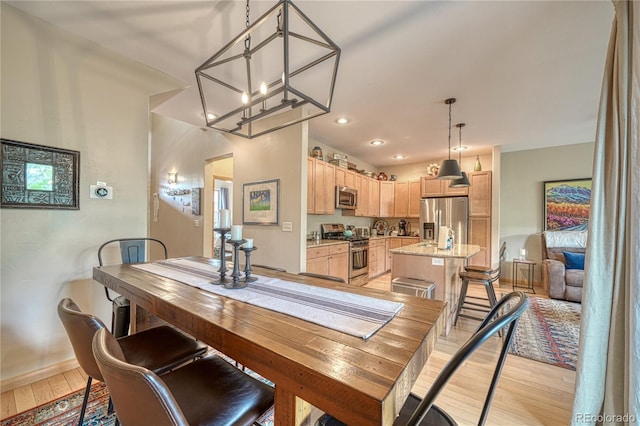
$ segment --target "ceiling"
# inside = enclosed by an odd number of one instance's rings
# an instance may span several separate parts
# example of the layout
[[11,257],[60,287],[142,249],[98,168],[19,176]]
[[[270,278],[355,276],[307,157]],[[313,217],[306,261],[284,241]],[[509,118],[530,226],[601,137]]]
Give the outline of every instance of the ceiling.
[[[465,121],[462,137],[469,155],[488,152],[496,144],[505,152],[593,141],[604,62],[614,13],[611,1],[299,1],[295,4],[342,49],[331,113],[309,121],[310,137],[378,167],[441,159],[447,156],[448,108],[443,101],[451,96],[458,99],[452,107],[453,124]],[[202,127],[204,121],[193,70],[245,28],[245,1],[119,1],[10,1],[6,2],[28,13],[183,81],[186,89],[153,110],[159,113]],[[250,17],[254,20],[276,2],[252,0]],[[349,124],[340,127],[335,121],[340,115],[349,118]],[[457,128],[452,129],[452,144],[458,144]],[[380,138],[387,143],[374,147],[369,142]],[[397,153],[407,156],[402,161],[393,158]]]

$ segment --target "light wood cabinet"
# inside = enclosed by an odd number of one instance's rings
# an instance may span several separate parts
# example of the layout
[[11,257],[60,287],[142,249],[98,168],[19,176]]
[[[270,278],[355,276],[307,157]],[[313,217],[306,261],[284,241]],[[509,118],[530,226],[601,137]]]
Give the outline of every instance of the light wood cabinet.
[[307,254],[306,271],[319,274],[339,277],[348,282],[349,276],[349,243],[341,243],[333,245],[307,248]]
[[394,217],[408,217],[409,182],[400,182],[396,181],[395,184],[394,211]]
[[480,246],[480,252],[469,259],[469,264],[482,265],[491,267],[491,237],[492,231],[491,227],[492,205],[491,183],[492,175],[491,171],[483,171],[469,173],[469,178],[471,185],[469,188],[469,243]]
[[373,217],[380,217],[380,181],[375,179],[369,178],[368,205],[368,216]]
[[457,196],[465,196],[469,194],[469,188],[465,187],[459,188],[450,188],[449,186],[451,182],[450,180],[439,180],[434,176],[426,176],[421,178],[421,197],[434,197]]
[[418,218],[420,214],[421,187],[421,180],[415,180],[413,181],[409,181],[408,206],[408,217],[414,218]]
[[391,181],[379,181],[379,216],[384,218],[388,217],[392,217],[394,213],[395,187],[395,182]]
[[313,158],[307,158],[308,167],[307,186],[307,213],[314,214],[335,214],[335,165]]
[[385,239],[370,239],[369,248],[369,274],[370,278],[379,276],[385,273],[386,269],[386,244]]

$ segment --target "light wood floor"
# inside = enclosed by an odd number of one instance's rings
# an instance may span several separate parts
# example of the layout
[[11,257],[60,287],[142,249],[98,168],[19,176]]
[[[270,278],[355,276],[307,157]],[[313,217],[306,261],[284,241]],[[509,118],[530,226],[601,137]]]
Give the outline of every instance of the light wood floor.
[[[548,426],[569,424],[576,372],[512,355],[508,355],[494,398],[487,424],[500,426],[525,425],[543,425]],[[436,402],[454,417],[460,425],[475,425],[483,403],[499,342],[497,338],[480,349],[452,379]],[[84,388],[88,376],[80,369],[75,369],[0,394],[0,419],[5,418]],[[446,362],[469,337],[477,325],[476,321],[461,318],[448,336],[439,338],[434,351],[413,389],[416,394],[424,394]],[[366,287],[390,290],[390,275],[386,274],[369,282]],[[510,286],[503,286],[504,293],[510,291]]]

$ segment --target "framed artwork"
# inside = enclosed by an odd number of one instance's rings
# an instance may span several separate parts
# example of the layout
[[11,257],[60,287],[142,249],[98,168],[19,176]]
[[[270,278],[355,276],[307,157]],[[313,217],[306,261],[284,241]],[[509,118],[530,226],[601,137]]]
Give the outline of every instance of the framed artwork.
[[585,178],[583,179],[547,181],[544,182],[543,204],[544,206],[544,217],[543,230],[587,230],[590,210],[591,184],[591,178]]
[[279,225],[279,220],[280,179],[257,182],[243,184],[243,224],[254,225]]
[[79,170],[80,153],[75,151],[32,144],[4,139],[0,139],[1,143],[0,162],[0,207],[7,208],[65,209],[74,210],[79,210]]
[[202,188],[192,188],[191,192],[192,202],[191,200],[192,214],[200,217],[201,213],[201,198]]

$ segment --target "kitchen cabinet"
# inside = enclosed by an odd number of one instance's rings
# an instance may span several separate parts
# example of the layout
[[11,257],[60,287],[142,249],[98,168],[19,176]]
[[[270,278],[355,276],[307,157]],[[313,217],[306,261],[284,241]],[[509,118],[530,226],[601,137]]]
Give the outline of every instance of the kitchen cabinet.
[[379,216],[384,218],[388,217],[392,217],[394,213],[395,187],[395,181],[379,181]]
[[459,188],[450,188],[449,186],[451,182],[450,180],[439,180],[434,176],[425,176],[421,178],[421,197],[435,197],[458,196],[467,196],[469,193],[469,188],[465,187]]
[[356,188],[356,173],[352,171],[345,168],[335,166],[335,185],[346,186],[350,188]]
[[403,182],[395,181],[394,213],[394,217],[407,217],[408,215],[409,185],[408,181]]
[[381,182],[376,179],[368,178],[368,206],[367,215],[370,217],[380,217],[380,196],[379,183]]
[[313,158],[307,158],[308,167],[307,186],[307,213],[312,214],[335,214],[335,165]]
[[408,217],[415,218],[419,218],[420,212],[421,188],[421,180],[414,180],[408,182],[409,187],[408,200]]
[[390,237],[386,239],[385,253],[385,257],[386,261],[385,270],[388,271],[392,269],[392,255],[390,252],[390,250],[404,246],[414,244],[420,241],[420,237]]
[[343,243],[321,246],[307,248],[307,255],[306,272],[314,273],[339,277],[344,279],[347,284],[349,280],[349,243]]
[[386,252],[386,238],[380,238],[378,239],[369,239],[369,277],[371,278],[376,277],[385,273],[387,269],[386,268],[387,263],[386,260],[387,253]]
[[492,175],[491,171],[482,171],[480,172],[473,172],[468,174],[471,185],[469,188],[469,244],[474,244],[480,246],[480,252],[469,259],[470,264],[487,266],[491,268],[491,236],[492,230],[491,226],[492,206],[492,202],[491,183]]

